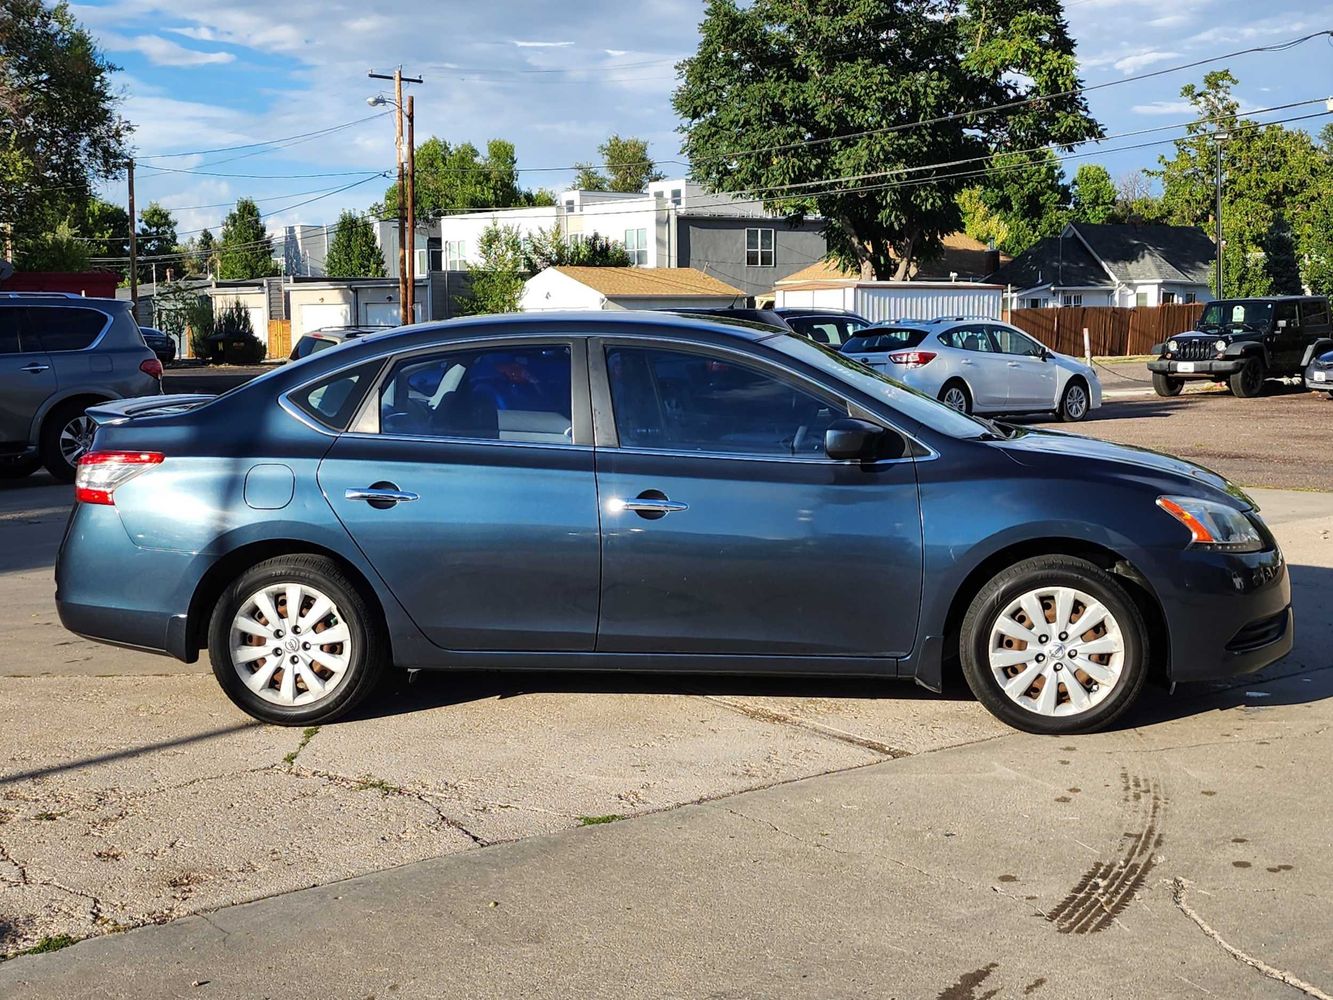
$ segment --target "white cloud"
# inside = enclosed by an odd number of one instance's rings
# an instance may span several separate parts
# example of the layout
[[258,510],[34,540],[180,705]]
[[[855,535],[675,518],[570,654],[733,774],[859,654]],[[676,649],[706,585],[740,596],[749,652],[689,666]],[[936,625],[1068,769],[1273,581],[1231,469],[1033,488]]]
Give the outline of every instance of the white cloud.
[[1177,52],[1152,50],[1126,56],[1117,60],[1112,64],[1115,69],[1129,75],[1153,65],[1163,62],[1179,58],[1181,54]]
[[620,57],[627,54],[628,50],[616,49],[604,49],[604,52],[611,57]]
[[214,51],[209,52],[190,49],[157,35],[142,35],[127,40],[127,48],[140,52],[156,65],[178,67],[189,67],[232,63],[236,56],[230,52]]
[[1195,112],[1194,106],[1187,101],[1183,100],[1168,101],[1161,100],[1143,104],[1136,104],[1130,109],[1133,113],[1143,115],[1189,115]]
[[542,41],[520,40],[513,40],[514,45],[521,48],[561,48],[573,46],[575,42],[569,41]]

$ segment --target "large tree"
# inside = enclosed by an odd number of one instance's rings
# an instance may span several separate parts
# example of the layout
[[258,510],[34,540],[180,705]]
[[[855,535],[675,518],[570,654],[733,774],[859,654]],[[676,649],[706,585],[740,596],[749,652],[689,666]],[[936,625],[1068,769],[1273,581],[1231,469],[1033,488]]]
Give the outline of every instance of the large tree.
[[1046,150],[1039,154],[999,154],[992,158],[988,176],[972,198],[965,192],[960,198],[965,230],[976,239],[993,244],[1005,253],[1016,256],[1041,239],[1059,234],[1068,219],[1070,192],[1064,181],[1059,162],[1053,151]]
[[257,204],[252,199],[242,198],[237,201],[235,209],[224,220],[218,251],[220,278],[225,280],[248,279],[272,276],[278,273],[274,260],[272,240],[263,223]]
[[665,179],[665,174],[658,170],[649,156],[649,143],[646,139],[614,133],[597,148],[602,160],[601,166],[584,163],[577,164],[575,186],[581,189],[627,193],[643,192],[650,183]]
[[1071,186],[1071,203],[1070,216],[1072,221],[1099,224],[1124,221],[1119,212],[1117,189],[1107,169],[1100,164],[1086,163],[1078,168]]
[[1227,69],[1207,73],[1201,85],[1187,84],[1180,93],[1194,106],[1197,119],[1175,145],[1174,156],[1160,158],[1160,169],[1151,172],[1163,185],[1162,205],[1170,223],[1202,226],[1212,233],[1215,227],[1219,153],[1223,196],[1222,210],[1224,294],[1253,295],[1298,291],[1301,283],[1301,261],[1318,255],[1319,225],[1311,221],[1328,214],[1328,199],[1333,196],[1328,155],[1308,133],[1279,124],[1262,124],[1242,116],[1232,90],[1238,81]]
[[[467,142],[454,146],[437,137],[431,137],[416,147],[415,170],[415,202],[417,222],[423,222],[447,214],[487,208],[498,208],[555,203],[549,192],[524,190],[520,185],[514,145],[506,140],[494,139],[489,141],[484,155],[473,145]],[[372,213],[383,217],[396,216],[398,207],[398,188],[396,182],[386,190],[383,203],[372,208]]]
[[49,5],[42,0],[5,0],[0,5],[0,220],[15,222],[15,240],[19,247],[55,233],[62,222],[74,233],[94,181],[114,176],[123,170],[131,125],[117,113],[119,99],[110,80],[115,67],[105,60],[89,34],[75,21],[66,2]]
[[344,210],[340,215],[325,260],[325,273],[330,277],[383,277],[385,273],[384,259],[381,249],[376,241],[373,226],[367,218]]
[[459,301],[460,312],[465,315],[504,313],[517,311],[524,282],[524,240],[516,228],[493,223],[482,232],[478,244],[479,264],[468,266],[470,278],[470,293]]
[[1059,0],[762,0],[742,6],[738,0],[708,0],[698,53],[679,65],[681,81],[674,98],[693,175],[712,189],[750,194],[795,221],[818,213],[833,257],[878,278],[905,277],[914,262],[939,252],[942,238],[962,223],[956,197],[994,153],[1017,153],[1050,144],[1070,146],[1102,134],[1080,94],[1073,43]]

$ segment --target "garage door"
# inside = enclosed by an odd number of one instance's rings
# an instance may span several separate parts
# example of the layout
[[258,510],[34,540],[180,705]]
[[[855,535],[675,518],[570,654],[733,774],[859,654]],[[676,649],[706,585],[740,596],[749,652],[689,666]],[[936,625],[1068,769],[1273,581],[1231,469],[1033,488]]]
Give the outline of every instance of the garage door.
[[[401,310],[398,303],[390,302],[368,302],[363,305],[364,320],[368,325],[381,326],[398,326],[401,322]],[[420,322],[422,318],[423,308],[422,302],[415,302],[414,307],[416,321]]]
[[299,333],[304,334],[317,329],[351,325],[351,305],[346,303],[314,303],[301,305]]

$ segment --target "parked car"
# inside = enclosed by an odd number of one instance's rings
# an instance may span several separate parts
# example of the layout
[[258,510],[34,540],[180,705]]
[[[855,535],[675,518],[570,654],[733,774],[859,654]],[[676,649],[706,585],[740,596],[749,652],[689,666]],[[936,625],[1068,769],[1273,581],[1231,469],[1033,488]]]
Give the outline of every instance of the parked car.
[[146,344],[153,352],[160,362],[165,365],[175,360],[177,352],[175,341],[171,336],[155,328],[141,326],[140,331]]
[[768,325],[777,329],[793,332],[836,349],[859,330],[871,326],[870,321],[844,310],[802,308],[762,309],[752,308],[712,308],[698,307],[672,310],[684,315],[710,316],[725,320],[737,320]]
[[162,364],[146,344],[125,300],[85,298],[64,293],[0,293],[0,478],[26,476],[44,464],[54,477],[67,482],[74,479],[76,463],[92,441],[93,423],[84,415],[88,405],[114,399],[161,394]]
[[1333,349],[1311,359],[1304,372],[1304,384],[1309,389],[1328,393],[1329,399],[1333,401]]
[[1174,396],[1182,390],[1185,380],[1202,379],[1227,383],[1235,396],[1250,398],[1262,394],[1267,379],[1300,375],[1315,355],[1333,348],[1333,339],[1328,300],[1322,296],[1280,297],[1217,300],[1207,304],[1194,331],[1179,334],[1151,350],[1158,357],[1148,363],[1157,395]]
[[920,323],[908,322],[865,329],[841,348],[844,353],[915,389],[932,396],[963,413],[1019,413],[1053,411],[1064,421],[1079,422],[1101,404],[1101,386],[1095,370],[1075,358],[1057,354],[1013,326],[990,319],[949,318]]
[[337,345],[349,339],[393,328],[386,326],[370,326],[346,326],[326,327],[305,333],[294,345],[288,360],[297,361],[317,352]]
[[1269,664],[1291,649],[1293,630],[1286,562],[1252,502],[1219,476],[1183,460],[1076,436],[1000,426],[962,414],[804,338],[754,327],[651,313],[597,312],[479,317],[354,339],[215,397],[172,397],[98,405],[95,449],[80,461],[75,508],[56,563],[57,603],[63,625],[80,635],[193,660],[206,648],[221,687],[240,708],[267,722],[307,726],[345,715],[390,667],[644,670],[905,677],[939,691],[944,662],[959,659],[973,692],[999,718],[1031,732],[1066,733],[1108,725],[1133,703],[1150,672],[1173,682],[1245,673]]

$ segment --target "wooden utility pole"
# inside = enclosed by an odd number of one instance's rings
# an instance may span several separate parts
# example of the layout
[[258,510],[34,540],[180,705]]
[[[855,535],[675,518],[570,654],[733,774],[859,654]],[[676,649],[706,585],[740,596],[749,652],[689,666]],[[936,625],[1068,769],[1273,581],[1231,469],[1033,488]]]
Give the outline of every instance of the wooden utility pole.
[[405,323],[415,323],[415,280],[416,276],[415,237],[415,184],[414,97],[408,96],[406,105],[407,127],[407,145],[406,149],[407,163],[406,190],[407,215],[410,237],[407,261],[406,307],[406,316]]
[[[369,73],[371,79],[393,80],[395,88],[396,128],[396,154],[398,185],[398,270],[400,301],[400,318],[403,325],[413,321],[409,312],[410,286],[408,265],[407,230],[407,201],[408,197],[404,148],[404,122],[403,83],[423,83],[421,78],[404,77],[400,66],[392,75]],[[412,233],[414,243],[415,227],[413,219]]]
[[137,321],[138,309],[137,241],[134,174],[135,166],[134,160],[130,159],[127,164],[128,178],[129,247],[129,266],[130,298],[132,305],[132,310]]

